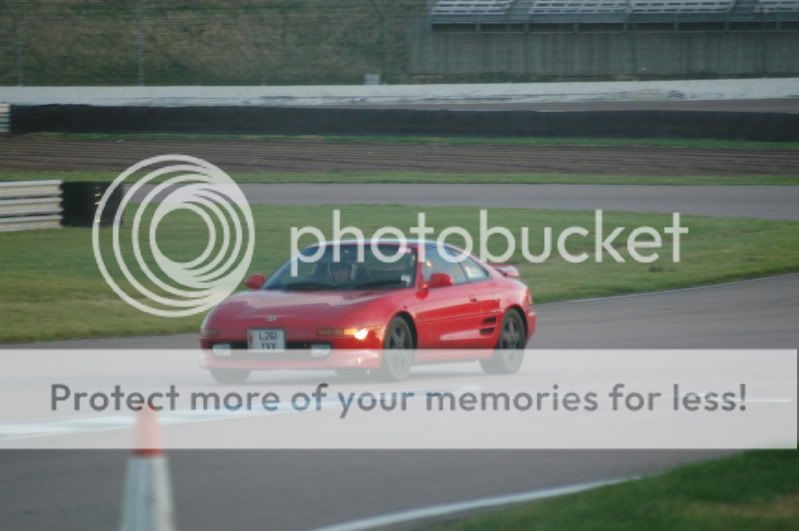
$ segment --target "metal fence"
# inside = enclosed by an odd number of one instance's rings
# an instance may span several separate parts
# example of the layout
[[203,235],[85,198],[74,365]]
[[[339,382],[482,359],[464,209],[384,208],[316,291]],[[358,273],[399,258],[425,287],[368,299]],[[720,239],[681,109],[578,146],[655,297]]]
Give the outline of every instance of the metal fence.
[[738,31],[713,30],[709,31],[566,31],[558,29],[551,31],[523,32],[472,32],[468,33],[419,31],[420,37],[414,44],[411,67],[414,71],[432,76],[451,76],[469,80],[521,80],[616,79],[670,79],[757,76],[792,76],[799,72],[799,32],[742,30]]
[[10,105],[2,103],[0,103],[0,135],[9,133],[10,129]]

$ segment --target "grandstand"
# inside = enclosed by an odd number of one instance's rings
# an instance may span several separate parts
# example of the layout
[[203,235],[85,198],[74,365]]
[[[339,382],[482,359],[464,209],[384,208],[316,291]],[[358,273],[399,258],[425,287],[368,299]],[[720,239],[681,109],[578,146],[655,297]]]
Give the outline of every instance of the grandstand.
[[578,13],[605,14],[627,14],[630,10],[630,2],[627,0],[600,0],[594,1],[590,0],[586,1],[572,0],[538,0],[533,2],[529,10],[530,16],[545,15],[556,15]]
[[763,12],[767,13],[771,12],[775,13],[784,12],[795,12],[799,11],[799,0],[758,0],[755,9],[758,12]]
[[514,0],[439,0],[433,7],[433,15],[471,15],[475,14],[486,15],[500,15],[505,14],[508,9],[514,2]]
[[674,23],[685,22],[750,23],[756,25],[766,22],[778,23],[799,21],[799,0],[435,0],[431,3],[430,16],[433,25],[500,23],[514,24],[513,29],[518,29],[518,24],[531,24],[559,22],[585,24],[615,22],[625,24],[660,22]]

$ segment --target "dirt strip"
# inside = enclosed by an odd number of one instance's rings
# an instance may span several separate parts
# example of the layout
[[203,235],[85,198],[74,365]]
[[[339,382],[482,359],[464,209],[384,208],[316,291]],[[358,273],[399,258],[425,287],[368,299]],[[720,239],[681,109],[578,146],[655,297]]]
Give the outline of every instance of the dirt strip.
[[370,142],[334,142],[318,140],[271,140],[115,139],[103,140],[61,139],[25,136],[0,138],[0,170],[105,170],[120,171],[135,162],[154,155],[177,153],[201,157],[229,171],[383,171],[495,173],[563,173],[656,176],[763,175],[796,175],[799,171],[799,150],[767,150],[689,149],[643,146],[606,147],[507,145],[459,145]]

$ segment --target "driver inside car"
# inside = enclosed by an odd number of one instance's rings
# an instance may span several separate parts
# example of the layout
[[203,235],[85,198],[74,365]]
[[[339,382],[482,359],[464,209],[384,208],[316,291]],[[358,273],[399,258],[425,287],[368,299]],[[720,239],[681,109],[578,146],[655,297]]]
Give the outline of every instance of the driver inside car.
[[330,264],[330,276],[334,284],[345,284],[353,281],[354,279],[356,265],[348,262],[334,262]]

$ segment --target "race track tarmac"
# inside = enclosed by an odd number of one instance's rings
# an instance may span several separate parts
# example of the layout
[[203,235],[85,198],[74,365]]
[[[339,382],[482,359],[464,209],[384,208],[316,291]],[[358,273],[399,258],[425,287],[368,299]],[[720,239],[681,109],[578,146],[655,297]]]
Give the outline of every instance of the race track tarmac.
[[[694,214],[698,215],[783,220],[799,220],[799,186],[722,186],[552,185],[425,184],[241,184],[240,187],[251,204],[294,205],[316,206],[320,205],[387,204],[418,206],[472,206],[476,208],[513,208],[567,210],[592,210]],[[141,200],[152,190],[153,186],[145,186],[133,196],[134,200]]]
[[[611,478],[654,473],[676,465],[724,453],[701,451],[182,451],[169,453],[179,522],[182,529],[306,529],[406,509]],[[799,343],[796,316],[799,312],[799,274],[677,291],[542,305],[538,307],[541,329],[530,345],[534,348],[598,347],[701,348],[796,348]],[[106,529],[116,526],[126,457],[125,452],[38,452],[0,452],[4,491],[0,504],[6,529]],[[195,347],[197,336],[188,334],[175,336],[64,342],[37,345],[60,348],[100,348]],[[420,368],[416,377],[419,381],[456,383],[460,378],[473,378],[479,369],[472,363]],[[277,373],[258,376],[260,382],[274,378],[318,378],[319,373]]]

